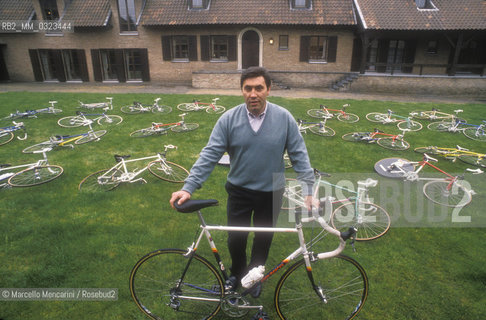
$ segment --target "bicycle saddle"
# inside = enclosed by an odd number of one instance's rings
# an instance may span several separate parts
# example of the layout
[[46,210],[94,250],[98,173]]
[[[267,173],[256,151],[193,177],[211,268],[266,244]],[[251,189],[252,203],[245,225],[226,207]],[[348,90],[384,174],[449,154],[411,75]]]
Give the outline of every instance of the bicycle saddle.
[[323,172],[315,168],[314,169],[314,174],[317,175],[321,176],[322,177],[329,177],[332,176],[328,173]]
[[123,160],[121,159],[126,159],[132,156],[130,155],[114,155],[116,162],[119,162]]
[[182,204],[180,205],[175,201],[174,205],[177,211],[183,213],[190,213],[201,210],[202,209],[207,207],[214,206],[218,205],[218,200],[213,199],[210,199],[206,200],[188,200]]

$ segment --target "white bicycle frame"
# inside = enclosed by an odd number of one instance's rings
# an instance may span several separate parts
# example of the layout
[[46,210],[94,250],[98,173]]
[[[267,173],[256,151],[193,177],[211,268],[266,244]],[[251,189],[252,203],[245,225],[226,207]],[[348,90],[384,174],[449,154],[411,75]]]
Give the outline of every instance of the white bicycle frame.
[[[45,149],[33,152],[34,153],[42,153],[43,155],[43,159],[38,160],[37,162],[20,165],[14,166],[10,166],[2,168],[0,168],[0,187],[4,187],[8,185],[7,181],[2,183],[1,181],[4,181],[22,170],[17,170],[13,173],[12,170],[24,168],[27,169],[43,166],[48,164],[47,154],[45,154],[53,149],[51,148],[47,148]],[[1,173],[6,171],[10,171],[9,172],[3,173]]]
[[[3,132],[14,132],[23,128],[24,128],[24,123],[22,122],[17,122],[13,121],[11,122],[15,125],[13,126],[0,128],[0,134]],[[24,137],[21,137],[17,136],[18,141],[19,140],[23,140],[27,139],[27,133],[28,132],[24,131]]]
[[193,102],[193,106],[190,106],[194,108],[193,111],[195,111],[204,110],[209,108],[215,105],[219,99],[220,98],[214,98],[211,103],[201,103],[201,102],[196,100],[196,101]]
[[298,121],[298,127],[300,132],[305,134],[307,133],[307,129],[309,129],[312,127],[319,126],[319,132],[323,133],[327,132],[326,127],[326,123],[329,118],[325,117],[320,121],[318,122],[308,122],[301,120]]
[[79,102],[81,107],[85,108],[90,109],[102,108],[106,110],[112,110],[113,108],[112,102],[113,98],[114,97],[107,97],[105,98],[109,101],[108,102],[90,103],[84,103],[80,101]]

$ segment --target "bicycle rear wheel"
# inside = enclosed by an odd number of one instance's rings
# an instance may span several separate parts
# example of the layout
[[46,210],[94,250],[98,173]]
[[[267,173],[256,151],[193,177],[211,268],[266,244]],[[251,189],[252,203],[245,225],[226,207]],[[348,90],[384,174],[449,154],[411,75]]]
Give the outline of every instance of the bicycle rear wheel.
[[97,121],[99,125],[116,125],[120,124],[123,120],[124,119],[120,116],[116,115],[106,115],[98,119],[98,121]]
[[352,226],[357,228],[356,240],[361,241],[372,240],[381,237],[389,230],[391,223],[391,219],[387,211],[378,205],[371,203],[360,203],[360,205],[357,209],[355,201],[342,205],[332,212],[330,220],[333,227],[341,231],[345,231]]
[[185,132],[194,130],[198,128],[199,126],[199,124],[195,123],[184,123],[183,125],[179,125],[177,126],[171,127],[171,131],[179,133],[181,132]]
[[389,137],[385,138],[381,138],[377,140],[378,145],[379,145],[385,148],[393,150],[405,150],[409,148],[410,146],[408,142],[404,140],[396,138],[396,139],[390,138],[392,137]]
[[309,128],[309,130],[313,133],[317,135],[324,136],[333,136],[335,135],[335,131],[331,128],[327,126],[317,125],[315,125]]
[[63,168],[59,166],[55,165],[46,165],[44,166],[39,166],[23,170],[17,173],[9,178],[8,183],[9,184],[14,187],[26,187],[38,185],[46,183],[55,179],[59,177],[63,172]]
[[413,118],[423,120],[431,120],[432,113],[435,111],[412,111],[410,114]]
[[472,198],[471,192],[467,190],[462,186],[455,182],[453,183],[443,180],[445,181],[430,181],[426,183],[423,187],[423,192],[428,199],[433,202],[437,204],[449,207],[461,207],[465,206],[471,202]]
[[136,263],[131,272],[129,282],[131,296],[140,310],[151,319],[211,319],[219,312],[224,292],[223,280],[212,264],[202,257],[196,254],[191,257],[186,256],[188,250],[172,249],[162,249],[147,254]]
[[374,112],[366,114],[366,117],[369,121],[379,123],[383,123],[386,118],[388,117],[387,114],[377,112]]
[[206,112],[210,114],[218,114],[222,113],[227,109],[224,107],[219,105],[215,105],[211,106],[211,105],[206,108]]
[[173,109],[169,106],[165,105],[159,105],[155,107],[153,106],[151,109],[152,113],[167,114],[171,112],[172,110]]
[[[150,136],[155,134],[157,132],[151,127],[147,128],[141,129],[135,131],[129,134],[132,137],[138,138]],[[166,133],[166,131],[163,131],[163,133]]]
[[348,113],[343,114],[339,113],[337,117],[338,120],[347,123],[353,123],[359,121],[359,116],[355,115],[356,114]]
[[486,155],[460,155],[458,158],[462,161],[469,164],[481,167],[486,167]]
[[[117,187],[120,183],[118,178],[120,177],[122,171],[118,170],[105,169],[93,173],[87,176],[82,180],[78,186],[78,190],[85,192],[93,192],[108,191],[112,190]],[[110,170],[111,170],[109,174],[105,174]]]
[[58,145],[58,143],[49,141],[47,141],[27,147],[21,151],[24,153],[29,153],[40,152],[48,148],[53,148]]
[[14,136],[14,134],[12,132],[3,130],[0,130],[0,145],[6,144],[12,140]]
[[148,163],[148,169],[152,174],[161,179],[167,181],[175,183],[183,183],[189,174],[189,171],[180,165],[169,161],[156,160]]
[[81,144],[90,142],[96,140],[100,140],[98,139],[107,133],[107,130],[100,130],[98,131],[91,131],[79,139],[75,141],[75,144]]
[[141,108],[137,105],[130,105],[128,106],[123,106],[119,109],[124,113],[129,114],[137,114],[141,112]]
[[409,121],[404,120],[404,121],[399,122],[397,125],[397,127],[401,130],[418,131],[422,129],[422,124],[416,121],[411,120]]
[[447,131],[452,127],[452,126],[451,122],[447,121],[440,121],[438,122],[434,122],[430,123],[427,127],[429,130],[442,132]]
[[178,105],[177,104],[177,109],[178,109],[185,112],[193,111],[197,110],[195,104],[193,103],[182,103]]
[[480,128],[472,127],[467,127],[463,132],[465,136],[473,140],[475,140],[485,142],[486,140],[486,132],[484,129]]
[[367,139],[370,135],[370,133],[366,132],[353,132],[345,134],[342,137],[343,140],[353,142],[367,141],[371,141],[372,140]]
[[320,109],[309,109],[311,110],[307,110],[307,114],[312,117],[315,118],[321,119],[325,118],[329,118],[328,119],[333,117],[333,115],[329,113],[327,113]]
[[316,259],[311,261],[311,272],[313,280],[317,288],[313,288],[309,280],[310,276],[303,259],[292,265],[279,280],[276,287],[274,300],[277,314],[282,319],[290,320],[305,319],[353,319],[361,310],[367,298],[369,287],[367,275],[361,265],[352,258],[342,255],[326,259]]
[[435,154],[433,155],[439,154],[438,149],[438,147],[434,146],[429,146],[427,147],[418,147],[413,150],[416,152],[420,153]]
[[78,116],[69,116],[67,117],[59,118],[58,123],[61,127],[69,127],[67,128],[74,127],[78,127],[83,125],[87,121],[83,118]]

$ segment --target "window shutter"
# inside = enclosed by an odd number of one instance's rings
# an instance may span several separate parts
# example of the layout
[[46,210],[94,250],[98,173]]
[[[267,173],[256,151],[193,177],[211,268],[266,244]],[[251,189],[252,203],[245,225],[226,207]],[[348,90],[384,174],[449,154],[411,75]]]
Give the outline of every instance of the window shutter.
[[32,65],[34,76],[35,80],[38,81],[42,82],[43,81],[43,77],[39,60],[38,51],[34,49],[29,49],[29,53]]
[[300,61],[303,62],[307,62],[309,59],[309,52],[310,40],[310,36],[301,36],[300,51]]
[[336,62],[337,48],[337,36],[333,36],[328,38],[328,45],[327,62]]
[[100,59],[100,51],[96,49],[92,49],[91,51],[91,55],[93,68],[93,72],[94,80],[98,82],[101,82],[102,80],[102,75]]
[[237,59],[237,40],[236,36],[228,36],[228,61],[236,61]]
[[166,61],[171,61],[172,59],[171,41],[171,37],[169,36],[162,36],[162,44],[163,60]]
[[188,36],[189,48],[189,61],[197,61],[198,57],[197,52],[197,37],[195,36]]
[[208,36],[200,36],[200,40],[201,44],[200,43],[201,51],[201,61],[209,61],[210,59],[210,37]]
[[82,81],[85,82],[89,82],[89,76],[87,66],[85,51],[84,49],[79,49],[81,50],[75,50],[77,51],[76,53],[79,59],[80,76]]
[[150,81],[149,61],[148,58],[148,50],[146,49],[140,49],[140,55],[142,67],[142,80],[145,81]]

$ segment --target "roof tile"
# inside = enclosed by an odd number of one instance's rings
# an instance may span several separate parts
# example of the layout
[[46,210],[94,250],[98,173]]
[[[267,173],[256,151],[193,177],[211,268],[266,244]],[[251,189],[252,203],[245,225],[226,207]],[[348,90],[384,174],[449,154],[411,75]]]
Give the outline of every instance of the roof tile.
[[73,0],[66,9],[66,11],[62,19],[64,21],[72,21],[75,27],[87,27],[106,26],[106,25],[111,14],[110,4],[109,0]]
[[32,15],[34,12],[34,8],[31,0],[0,0],[0,20],[7,20],[14,21],[27,20],[32,17]]

